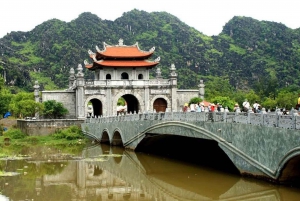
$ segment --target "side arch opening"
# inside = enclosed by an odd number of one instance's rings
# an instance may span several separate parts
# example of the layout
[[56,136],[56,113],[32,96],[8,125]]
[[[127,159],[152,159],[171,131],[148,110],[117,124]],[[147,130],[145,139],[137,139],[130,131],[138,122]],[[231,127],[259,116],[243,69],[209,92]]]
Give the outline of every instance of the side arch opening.
[[161,98],[157,98],[154,102],[153,105],[153,109],[157,112],[165,112],[167,107],[167,101],[165,99]]
[[89,117],[94,116],[99,117],[97,116],[102,116],[103,114],[103,109],[102,102],[98,99],[94,98],[90,100],[87,107],[88,108],[87,115]]
[[109,136],[107,132],[108,131],[104,131],[102,135],[101,141],[100,142],[104,144],[109,144],[110,143]]
[[117,131],[115,131],[115,134],[114,132],[111,144],[113,146],[123,146],[123,142],[121,136],[121,134]]
[[278,179],[279,183],[286,185],[290,185],[299,187],[300,185],[300,155],[299,155],[290,159],[284,166],[281,171],[281,173]]

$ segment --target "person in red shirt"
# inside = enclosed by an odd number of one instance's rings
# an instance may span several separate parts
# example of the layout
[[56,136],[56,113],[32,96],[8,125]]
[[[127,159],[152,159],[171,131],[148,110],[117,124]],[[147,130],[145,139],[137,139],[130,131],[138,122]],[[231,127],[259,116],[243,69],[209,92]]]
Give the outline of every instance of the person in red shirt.
[[209,111],[214,112],[215,108],[215,104],[211,104],[211,110]]

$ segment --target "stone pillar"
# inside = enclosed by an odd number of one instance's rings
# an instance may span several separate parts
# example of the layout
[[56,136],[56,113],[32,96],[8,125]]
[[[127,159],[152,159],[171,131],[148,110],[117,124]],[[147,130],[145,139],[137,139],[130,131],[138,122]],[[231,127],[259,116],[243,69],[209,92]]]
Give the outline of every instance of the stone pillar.
[[176,69],[174,64],[172,64],[170,70],[170,74],[169,76],[171,88],[171,110],[172,112],[177,110],[177,76]]
[[106,106],[103,106],[103,109],[106,108],[106,115],[104,109],[103,111],[103,116],[111,116],[116,115],[117,111],[113,111],[113,103],[114,105],[112,97],[112,91],[111,87],[107,87],[106,90]]
[[141,112],[145,113],[143,112],[148,112],[150,109],[150,104],[149,106],[150,102],[150,94],[149,85],[147,85],[149,84],[145,85],[144,90],[144,110],[141,108],[143,111]]
[[198,85],[199,89],[199,96],[203,101],[204,99],[205,91],[204,87],[205,89],[205,86],[202,79],[201,81],[200,79],[200,84]]
[[76,86],[77,84],[76,93],[76,110],[77,118],[80,119],[85,119],[85,110],[84,99],[85,93],[84,88],[85,84],[84,75],[82,71],[83,69],[81,64],[79,64],[77,69],[78,71],[76,77]]
[[100,80],[100,69],[96,69],[94,72],[94,80]]
[[73,87],[76,77],[75,79],[75,73],[74,68],[71,68],[69,74],[70,74],[69,79],[69,88]]
[[[34,92],[35,102],[39,103],[40,101],[39,90],[40,86],[38,85],[38,81],[35,81],[34,90]],[[39,116],[39,113],[37,112],[36,111],[35,116],[38,120]]]
[[40,102],[39,94],[39,90],[40,86],[38,85],[38,81],[35,81],[34,90],[35,103],[36,102]]
[[156,79],[162,79],[161,70],[162,69],[158,68],[156,70]]

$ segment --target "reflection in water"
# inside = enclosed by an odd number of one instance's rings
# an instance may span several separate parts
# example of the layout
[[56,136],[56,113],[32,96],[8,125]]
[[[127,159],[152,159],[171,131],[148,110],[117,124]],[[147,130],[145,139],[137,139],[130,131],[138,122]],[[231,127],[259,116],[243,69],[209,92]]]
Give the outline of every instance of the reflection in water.
[[[63,201],[70,200],[74,201],[81,200],[91,201],[102,200],[132,200],[151,201],[156,200],[160,201],[179,200],[262,200],[266,201],[270,200],[300,200],[300,194],[299,189],[293,189],[280,186],[276,186],[255,180],[251,180],[198,167],[188,164],[180,163],[165,159],[123,150],[117,147],[111,147],[104,145],[99,145],[90,147],[84,149],[81,154],[76,156],[55,152],[53,149],[45,148],[41,151],[35,150],[36,151],[28,150],[32,157],[25,160],[0,160],[0,171],[15,172],[21,173],[20,175],[8,177],[0,177],[0,200],[52,200]],[[32,154],[33,152],[42,154]],[[49,149],[52,153],[48,153]]]

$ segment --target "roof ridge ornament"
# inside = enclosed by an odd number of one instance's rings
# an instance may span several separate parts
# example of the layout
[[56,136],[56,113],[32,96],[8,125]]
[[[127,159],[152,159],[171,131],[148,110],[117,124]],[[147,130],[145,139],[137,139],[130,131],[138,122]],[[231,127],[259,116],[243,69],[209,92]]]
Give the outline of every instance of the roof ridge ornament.
[[124,46],[123,42],[125,41],[121,38],[120,38],[118,42],[119,42],[119,46]]
[[96,62],[97,61],[96,56],[96,54],[90,50],[88,50],[89,55],[92,55],[93,60]]
[[113,47],[105,42],[103,42],[103,46],[105,51],[106,47]]
[[84,64],[86,65],[90,65],[89,64],[87,60],[84,60]]
[[160,56],[158,57],[153,61],[158,62],[160,61]]
[[155,47],[152,47],[149,51],[150,53],[151,51],[151,53],[155,51]]
[[102,52],[98,46],[96,44],[96,49],[98,53],[101,53]]

